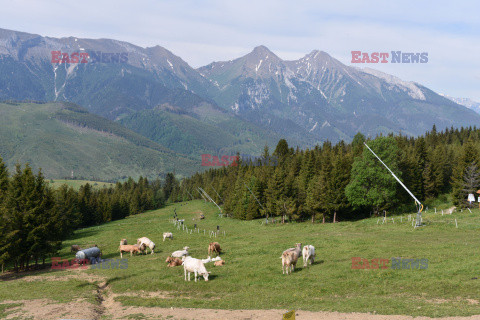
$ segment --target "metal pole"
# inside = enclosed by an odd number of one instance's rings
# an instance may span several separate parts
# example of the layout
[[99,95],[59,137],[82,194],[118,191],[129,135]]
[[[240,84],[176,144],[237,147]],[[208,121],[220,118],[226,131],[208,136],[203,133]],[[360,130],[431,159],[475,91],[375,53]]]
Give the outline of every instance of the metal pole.
[[216,203],[203,189],[199,187],[200,190],[205,193],[205,194],[208,198],[208,199],[214,203],[219,209],[222,214],[222,210],[221,209]]
[[254,194],[246,184],[244,182],[244,184],[253,196],[257,202],[262,208],[264,210],[265,210],[266,214],[266,218],[268,222],[268,213],[265,209]]
[[421,211],[423,210],[423,206],[421,203],[413,194],[401,181],[393,172],[373,151],[364,141],[364,145],[368,148],[368,150],[372,152],[375,157],[387,168],[392,175],[399,183],[409,194],[415,201],[418,205],[418,209],[415,228],[421,226]]
[[191,194],[187,189],[184,190],[191,196],[192,200],[194,200],[194,198]]
[[246,184],[244,183],[247,188],[254,197],[259,205],[265,210],[264,208],[257,198]]
[[222,201],[225,201],[223,199],[218,193],[213,186],[213,185],[210,184],[210,185],[215,192]]
[[206,203],[207,200],[200,190],[199,190],[197,186],[197,190],[200,194]]

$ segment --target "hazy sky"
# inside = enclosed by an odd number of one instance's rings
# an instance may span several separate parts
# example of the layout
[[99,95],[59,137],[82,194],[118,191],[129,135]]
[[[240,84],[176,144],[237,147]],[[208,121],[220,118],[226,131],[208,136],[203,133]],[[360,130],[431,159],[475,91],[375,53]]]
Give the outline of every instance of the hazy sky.
[[[421,83],[437,92],[459,97],[465,97],[480,101],[480,2],[474,1],[280,1],[243,0],[239,1],[218,0],[206,1],[144,1],[140,0],[92,1],[19,0],[11,1],[0,0],[0,28],[10,29],[54,37],[73,36],[88,38],[111,38],[127,41],[143,47],[161,45],[182,58],[195,68],[214,61],[234,59],[249,52],[257,45],[265,45],[282,59],[297,59],[316,49],[325,51],[345,64],[377,69],[410,81]],[[429,61],[425,64],[351,64],[351,53],[354,49],[366,52],[387,52],[399,50],[405,52],[428,52]]]

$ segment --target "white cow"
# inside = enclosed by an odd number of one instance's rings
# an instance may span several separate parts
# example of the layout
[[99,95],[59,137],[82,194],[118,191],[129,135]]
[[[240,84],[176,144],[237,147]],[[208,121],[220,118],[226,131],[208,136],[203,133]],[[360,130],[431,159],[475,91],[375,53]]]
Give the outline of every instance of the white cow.
[[209,256],[205,259],[201,259],[202,263],[204,263],[205,264],[213,261],[211,257]]
[[184,247],[184,249],[183,250],[179,250],[172,253],[171,256],[174,257],[181,258],[185,256],[188,256],[189,255],[188,251],[189,247]]
[[281,257],[282,261],[282,273],[284,274],[288,274],[294,271],[297,261],[302,251],[301,247],[302,243],[296,243],[296,244],[295,248],[290,248],[288,249],[283,252]]
[[164,242],[166,238],[171,238],[169,239],[173,240],[173,234],[170,232],[167,232],[163,233],[163,240]]
[[189,256],[183,259],[183,265],[184,269],[185,281],[187,281],[187,271],[188,273],[188,281],[190,281],[190,273],[194,272],[195,282],[197,282],[197,277],[198,275],[203,276],[204,280],[208,282],[208,277],[210,273],[206,269],[204,264],[201,260],[193,258]]
[[310,260],[310,264],[312,264],[314,263],[315,255],[315,250],[314,246],[310,245],[307,245],[303,247],[303,253],[302,251],[303,257],[304,268],[305,267],[307,267],[308,263],[309,259]]
[[142,237],[142,238],[137,239],[137,243],[140,247],[143,244],[151,250],[151,254],[155,253],[154,252],[155,247],[155,243],[146,237]]

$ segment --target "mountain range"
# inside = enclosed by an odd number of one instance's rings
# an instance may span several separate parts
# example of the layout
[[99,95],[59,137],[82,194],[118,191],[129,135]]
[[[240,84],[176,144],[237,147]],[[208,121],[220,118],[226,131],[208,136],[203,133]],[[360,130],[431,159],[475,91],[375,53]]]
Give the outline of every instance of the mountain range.
[[443,96],[458,104],[462,105],[480,114],[480,102],[467,98],[459,98],[451,97],[447,95],[441,94]]
[[[417,83],[404,81],[393,76],[368,68],[362,69],[345,65],[325,52],[316,50],[295,61],[283,60],[264,46],[258,46],[245,56],[229,61],[217,62],[195,69],[175,54],[159,46],[144,48],[126,42],[109,39],[54,38],[4,29],[0,29],[0,100],[31,100],[49,102],[70,102],[81,106],[84,110],[136,132],[173,154],[199,161],[201,153],[224,154],[245,153],[254,155],[260,153],[266,144],[273,148],[280,138],[285,138],[292,146],[311,147],[324,141],[351,140],[358,131],[372,137],[392,132],[410,135],[420,135],[431,129],[434,124],[438,128],[480,125],[480,115],[469,109]],[[81,56],[89,58],[83,64]]]
[[[260,123],[284,134],[291,128],[284,125],[289,121],[295,124],[294,129],[299,128],[321,141],[326,139],[337,141],[341,139],[349,140],[359,131],[367,135],[373,136],[390,132],[401,132],[408,135],[419,135],[432,128],[435,123],[438,129],[453,126],[478,124],[479,116],[419,84],[405,81],[390,75],[368,68],[363,69],[346,66],[323,51],[313,51],[301,59],[293,61],[284,61],[263,46],[259,46],[245,56],[231,61],[215,62],[198,69],[201,74],[212,81],[220,91],[213,98],[218,104],[253,122]],[[282,128],[288,128],[282,132]]]

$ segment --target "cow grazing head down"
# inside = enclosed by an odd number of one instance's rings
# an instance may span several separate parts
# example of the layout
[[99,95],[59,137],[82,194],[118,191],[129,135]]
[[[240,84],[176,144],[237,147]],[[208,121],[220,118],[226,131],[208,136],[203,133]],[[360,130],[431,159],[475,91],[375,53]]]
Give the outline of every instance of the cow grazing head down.
[[205,281],[210,281],[208,280],[209,274],[212,272],[209,272],[200,274],[202,277],[203,275],[203,277]]

